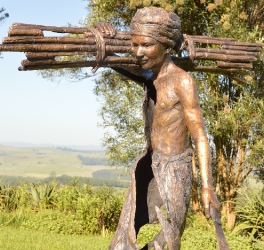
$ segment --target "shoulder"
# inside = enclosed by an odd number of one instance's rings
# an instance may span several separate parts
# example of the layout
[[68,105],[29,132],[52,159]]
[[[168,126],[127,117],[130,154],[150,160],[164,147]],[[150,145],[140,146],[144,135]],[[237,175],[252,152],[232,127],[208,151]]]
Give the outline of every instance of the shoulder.
[[189,91],[192,90],[196,89],[196,85],[194,80],[192,76],[188,73],[175,65],[173,65],[170,69],[170,81],[174,86],[176,91],[185,91],[188,89]]
[[200,106],[199,105],[198,94],[195,81],[194,80],[192,76],[185,71],[175,65],[172,69],[170,73],[171,77],[169,80],[170,84],[173,84],[173,87],[175,92],[184,108],[188,109]]

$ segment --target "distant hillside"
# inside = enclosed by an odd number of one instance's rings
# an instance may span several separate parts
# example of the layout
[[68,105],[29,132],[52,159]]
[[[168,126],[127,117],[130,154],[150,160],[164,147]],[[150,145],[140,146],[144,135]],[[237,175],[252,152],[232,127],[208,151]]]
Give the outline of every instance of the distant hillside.
[[46,143],[40,144],[27,143],[21,142],[0,142],[0,145],[12,147],[26,147],[24,148],[33,147],[54,147],[54,145]]
[[89,150],[80,152],[77,150],[66,148],[59,149],[54,147],[16,147],[0,145],[0,175],[19,176],[27,177],[27,176],[40,178],[44,178],[56,175],[57,177],[65,174],[71,176],[92,177],[92,173],[98,170],[108,169],[105,156],[104,151],[94,150]]
[[120,169],[106,169],[98,170],[92,173],[92,177],[95,178],[104,179],[121,180],[131,180],[131,175],[129,174],[124,174],[124,169],[122,168],[118,168]]
[[38,147],[64,147],[73,149],[78,150],[93,150],[97,151],[99,150],[103,150],[103,147],[99,145],[81,145],[83,146],[77,145],[59,145],[47,143],[38,144],[19,142],[0,142],[0,145],[6,146],[17,147],[33,148]]
[[0,189],[1,191],[1,187],[4,188],[10,186],[18,186],[22,184],[20,183],[27,183],[25,182],[32,183],[49,183],[53,181],[54,181],[59,185],[69,185],[74,182],[81,186],[85,184],[88,184],[92,186],[103,186],[114,187],[125,188],[129,187],[130,183],[129,181],[116,180],[100,178],[82,177],[72,177],[67,175],[63,175],[58,177],[48,177],[44,179],[34,178],[30,177],[14,176],[5,176],[0,174]]

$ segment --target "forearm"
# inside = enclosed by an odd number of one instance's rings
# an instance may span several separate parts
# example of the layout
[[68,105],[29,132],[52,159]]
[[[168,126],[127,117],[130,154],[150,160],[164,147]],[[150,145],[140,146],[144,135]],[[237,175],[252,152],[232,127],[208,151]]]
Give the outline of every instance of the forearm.
[[136,71],[132,69],[134,68],[118,67],[111,67],[112,69],[126,77],[130,78],[129,79],[138,83],[142,86],[142,84],[146,82],[146,78],[138,74],[135,74],[139,72]]
[[199,163],[200,173],[202,181],[202,187],[205,188],[212,188],[213,186],[212,178],[211,159],[210,151],[208,141],[205,135],[203,136],[197,140],[196,144],[198,161]]

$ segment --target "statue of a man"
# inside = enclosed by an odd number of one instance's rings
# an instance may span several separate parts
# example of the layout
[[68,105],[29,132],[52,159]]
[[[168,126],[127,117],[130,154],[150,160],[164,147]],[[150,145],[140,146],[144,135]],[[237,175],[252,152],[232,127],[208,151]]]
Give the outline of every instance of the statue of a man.
[[[151,249],[154,245],[156,249],[163,249],[167,243],[168,250],[176,250],[180,249],[181,236],[184,229],[185,219],[190,199],[193,175],[192,170],[192,152],[189,148],[188,141],[188,130],[195,143],[202,181],[202,197],[206,213],[208,216],[210,204],[219,212],[220,206],[213,190],[210,153],[201,110],[199,104],[196,84],[191,76],[173,63],[170,57],[170,52],[181,33],[181,23],[176,13],[168,13],[163,8],[149,7],[137,11],[131,22],[130,29],[132,44],[132,50],[137,59],[140,66],[138,69],[133,68],[112,68],[115,70],[135,80],[142,85],[145,91],[145,100],[143,104],[143,111],[145,123],[145,131],[147,142],[146,150],[138,159],[133,166],[132,181],[121,215],[118,227],[109,249],[114,250],[122,250],[139,249],[135,239],[142,225],[154,222],[158,218],[163,230],[149,243],[141,249]],[[103,32],[114,34],[114,29],[109,24],[101,23],[96,26]],[[167,212],[167,217],[159,210],[163,204]]]

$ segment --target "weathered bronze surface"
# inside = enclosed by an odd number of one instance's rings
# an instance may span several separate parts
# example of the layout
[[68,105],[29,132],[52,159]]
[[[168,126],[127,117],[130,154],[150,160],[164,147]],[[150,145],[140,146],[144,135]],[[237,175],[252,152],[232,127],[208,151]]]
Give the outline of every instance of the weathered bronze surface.
[[[132,169],[132,181],[121,215],[117,230],[109,248],[111,250],[130,250],[139,249],[136,240],[140,228],[147,223],[152,223],[158,219],[162,227],[162,231],[149,243],[141,249],[163,249],[167,245],[169,250],[180,250],[180,242],[184,227],[185,219],[190,197],[192,181],[192,154],[188,144],[188,132],[195,142],[202,182],[202,196],[206,215],[212,217],[216,231],[219,249],[224,250],[229,249],[221,227],[220,214],[220,206],[213,190],[209,147],[195,83],[192,77],[184,70],[195,71],[211,72],[224,74],[239,81],[243,81],[241,75],[246,74],[244,69],[251,69],[253,61],[257,60],[262,45],[254,43],[240,43],[230,38],[216,38],[182,35],[180,21],[177,15],[155,7],[149,7],[138,10],[131,23],[130,32],[118,32],[110,25],[106,23],[98,23],[95,28],[80,28],[33,25],[16,23],[10,28],[8,37],[3,39],[3,45],[0,45],[0,51],[25,51],[27,59],[23,61],[20,70],[30,70],[75,67],[93,67],[94,72],[100,67],[109,67],[135,81],[142,86],[145,92],[145,99],[143,105],[143,111],[147,144],[145,151],[137,160]],[[84,34],[82,38],[62,37],[44,37],[43,30],[64,33]],[[82,55],[87,57],[79,61],[66,61],[56,60],[56,56],[70,56],[72,55]],[[217,62],[215,66],[208,66],[200,64],[204,60],[213,60]],[[118,56],[113,53],[132,53],[135,57]],[[167,215],[163,214],[159,208],[164,205]],[[182,51],[186,51],[188,56],[184,57]],[[172,50],[176,51],[172,56]]]
[[[210,153],[201,110],[199,104],[195,82],[189,74],[174,64],[170,55],[171,49],[175,47],[176,43],[180,36],[181,27],[179,18],[173,13],[168,13],[163,9],[152,7],[138,10],[131,23],[130,30],[132,45],[132,51],[136,58],[140,67],[132,70],[128,67],[123,67],[123,71],[118,71],[126,75],[125,70],[135,74],[134,79],[138,78],[138,82],[143,84],[145,91],[145,99],[143,107],[145,122],[145,131],[147,139],[147,145],[145,153],[139,158],[133,167],[132,181],[130,189],[124,205],[117,230],[109,249],[113,250],[130,249],[139,249],[135,239],[141,227],[158,219],[162,227],[162,231],[152,241],[141,249],[163,249],[167,245],[168,249],[173,250],[180,249],[181,236],[184,229],[184,224],[190,198],[192,179],[191,153],[188,143],[188,130],[195,142],[202,180],[202,197],[206,214],[210,216],[210,206],[212,212],[219,213],[220,206],[213,190]],[[114,33],[110,25],[102,24],[97,26],[103,32]],[[169,219],[166,219],[160,209],[163,203]],[[228,245],[220,245],[221,249],[228,249]]]
[[[119,57],[113,56],[108,56],[112,53],[132,53],[131,48],[131,36],[130,32],[121,31],[110,33],[111,32],[98,33],[96,28],[84,28],[48,26],[18,23],[14,23],[9,29],[7,38],[3,38],[3,45],[0,44],[0,51],[19,51],[26,52],[27,60],[22,60],[22,66],[18,69],[24,71],[28,70],[51,69],[81,67],[95,67],[94,72],[99,66],[104,67],[124,66],[129,64],[131,68],[138,66],[138,61],[130,57],[124,56]],[[262,44],[237,42],[231,38],[213,38],[205,36],[190,36],[185,34],[181,34],[175,45],[171,59],[177,66],[187,71],[195,71],[216,73],[225,75],[238,81],[243,82],[243,75],[248,74],[248,70],[252,69],[252,62],[258,59]],[[45,37],[43,31],[50,31],[60,33],[80,34],[80,37]],[[83,55],[83,58],[77,61],[56,59],[56,57],[66,56]],[[207,66],[204,62],[207,60],[216,62],[215,66]]]

